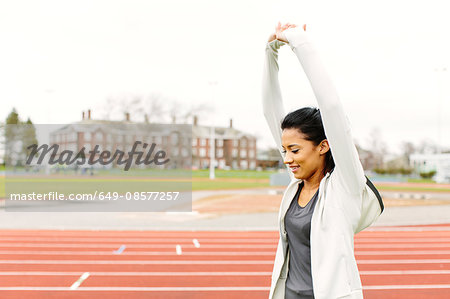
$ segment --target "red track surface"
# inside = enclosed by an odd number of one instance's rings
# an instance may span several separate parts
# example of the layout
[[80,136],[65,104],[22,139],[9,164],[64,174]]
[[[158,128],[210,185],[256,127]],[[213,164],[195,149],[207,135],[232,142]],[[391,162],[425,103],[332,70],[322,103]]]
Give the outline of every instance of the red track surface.
[[[100,231],[0,231],[0,298],[113,298],[215,298],[268,298],[270,279],[278,236],[278,232],[220,232],[188,231],[184,232]],[[450,224],[425,226],[377,228],[369,229],[355,236],[355,252],[362,280],[365,298],[422,298],[445,299],[450,298]],[[90,275],[77,286],[73,284],[86,272]],[[182,251],[177,252],[177,244]]]

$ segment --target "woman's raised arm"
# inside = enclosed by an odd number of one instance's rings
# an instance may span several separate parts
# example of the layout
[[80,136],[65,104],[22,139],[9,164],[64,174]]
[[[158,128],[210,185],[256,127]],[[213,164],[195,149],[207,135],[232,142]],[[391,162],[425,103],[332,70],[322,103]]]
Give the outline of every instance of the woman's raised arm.
[[366,180],[362,166],[360,162],[358,154],[352,138],[351,129],[334,85],[321,61],[317,52],[313,45],[309,41],[306,33],[298,27],[288,29],[283,32],[284,37],[299,60],[311,85],[319,106],[326,136],[331,149],[335,164],[335,169],[341,182],[350,193],[355,194],[361,194],[365,186]]
[[281,140],[281,122],[285,114],[284,112],[281,92],[279,83],[278,74],[279,69],[278,62],[278,51],[285,43],[276,39],[276,32],[270,36],[265,49],[265,60],[263,72],[262,93],[263,112],[270,129],[278,150],[282,153]]

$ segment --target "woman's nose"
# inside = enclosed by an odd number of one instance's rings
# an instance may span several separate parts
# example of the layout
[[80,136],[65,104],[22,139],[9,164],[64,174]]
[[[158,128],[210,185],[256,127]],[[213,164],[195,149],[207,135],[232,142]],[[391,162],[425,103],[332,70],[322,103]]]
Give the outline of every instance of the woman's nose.
[[293,160],[290,154],[288,153],[286,153],[284,157],[284,164],[288,164],[292,162]]

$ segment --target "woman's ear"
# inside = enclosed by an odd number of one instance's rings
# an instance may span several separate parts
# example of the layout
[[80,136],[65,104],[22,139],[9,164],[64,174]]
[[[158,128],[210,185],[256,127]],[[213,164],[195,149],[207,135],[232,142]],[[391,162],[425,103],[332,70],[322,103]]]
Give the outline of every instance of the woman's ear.
[[326,139],[322,141],[319,145],[319,149],[320,155],[325,155],[330,149],[328,141]]

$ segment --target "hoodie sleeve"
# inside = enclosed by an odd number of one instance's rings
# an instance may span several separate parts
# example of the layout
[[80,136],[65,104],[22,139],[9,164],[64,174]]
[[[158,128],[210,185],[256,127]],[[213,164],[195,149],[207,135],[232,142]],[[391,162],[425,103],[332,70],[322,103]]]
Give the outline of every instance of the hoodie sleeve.
[[[275,39],[274,41],[267,43],[265,51],[265,60],[263,72],[263,81],[262,96],[263,112],[271,132],[281,156],[284,158],[284,154],[282,153],[281,140],[282,131],[281,128],[281,122],[285,115],[284,111],[282,97],[278,77],[279,66],[278,65],[278,51],[285,43]],[[291,179],[293,178],[293,172],[288,171]]]
[[340,101],[335,87],[328,74],[321,60],[317,51],[313,45],[308,39],[307,33],[299,27],[287,29],[284,33],[286,38],[291,48],[300,62],[313,90],[320,109],[325,131],[331,150],[334,159],[336,176],[345,189],[351,194],[358,195],[362,193],[365,187],[366,178],[355,146],[352,137],[351,128]]

